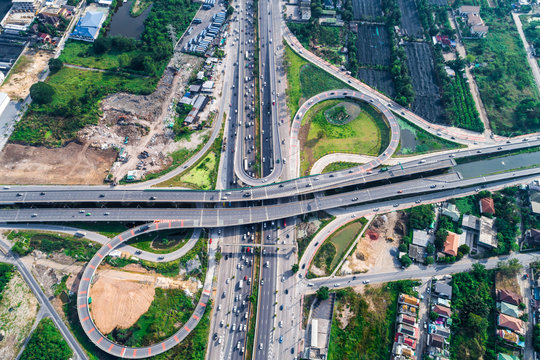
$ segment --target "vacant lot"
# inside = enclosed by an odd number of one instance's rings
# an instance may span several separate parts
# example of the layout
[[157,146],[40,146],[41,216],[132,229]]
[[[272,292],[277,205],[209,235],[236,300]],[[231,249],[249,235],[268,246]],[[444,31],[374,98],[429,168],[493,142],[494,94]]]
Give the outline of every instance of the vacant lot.
[[109,51],[102,54],[96,54],[93,50],[93,44],[81,41],[68,40],[63,50],[59,59],[65,63],[91,68],[107,70],[115,70],[121,66],[119,60],[119,55],[124,54],[129,60],[143,53],[141,50],[125,51]]
[[0,358],[5,359],[15,359],[24,341],[29,334],[38,310],[38,302],[18,272],[15,272],[13,276],[4,289],[2,293],[2,298],[0,301],[0,327],[5,333],[5,337],[0,343]]
[[313,265],[324,272],[326,275],[330,275],[338,264],[351,244],[357,237],[367,222],[366,218],[362,218],[345,225],[329,237],[327,239],[320,247],[314,257]]
[[363,289],[363,293],[359,294],[362,289],[347,288],[336,292],[337,297],[335,314],[332,323],[328,353],[328,360],[385,360],[390,358],[394,336],[394,327],[397,309],[397,300],[400,293],[412,294],[415,283],[411,281],[399,281],[378,285],[368,286]]
[[357,47],[358,61],[360,65],[373,65],[390,66],[390,53],[389,42],[390,40],[386,29],[384,25],[370,24],[358,24],[358,34]]
[[401,29],[407,37],[408,36],[418,38],[423,38],[423,29],[420,20],[417,8],[414,0],[398,0],[398,4],[401,11]]
[[352,0],[353,10],[353,16],[355,20],[373,20],[383,15],[382,8],[380,0]]
[[415,94],[415,98],[412,106],[412,110],[419,115],[432,122],[436,123],[440,121],[442,117],[442,105],[440,95],[440,91],[436,83],[433,61],[431,51],[427,43],[406,43],[405,48],[407,56],[407,62]]
[[[343,102],[339,100],[329,100],[317,104],[310,109],[304,118],[299,137],[301,145],[301,174],[307,175],[313,164],[324,155],[335,152],[340,152],[370,155],[378,155],[388,142],[388,135],[389,129],[381,118],[369,105],[357,102]],[[339,125],[334,125],[328,122],[324,112],[339,104],[344,104],[353,109],[360,108],[360,113],[347,124]]]
[[385,70],[380,70],[365,68],[359,68],[357,78],[364,82],[375,89],[385,94],[390,97],[395,96],[395,89],[392,80],[390,72]]
[[286,46],[285,57],[285,64],[287,71],[288,88],[287,86],[288,107],[291,111],[291,119],[293,119],[298,109],[306,100],[315,95],[322,92],[335,89],[351,89],[348,85],[315,66],[310,64],[291,50],[289,46]]
[[[538,123],[532,123],[518,113],[517,109],[520,102],[529,98],[538,99],[539,94],[533,80],[530,67],[526,59],[526,54],[514,23],[510,15],[499,16],[491,9],[483,8],[482,17],[489,28],[489,32],[485,39],[475,40],[466,40],[464,44],[469,54],[475,57],[476,66],[473,71],[477,84],[493,130],[496,134],[507,135],[539,131]],[[519,117],[522,121],[516,121]]]
[[9,184],[102,184],[108,170],[116,157],[116,152],[112,150],[99,150],[72,142],[64,147],[58,148],[52,148],[25,146],[16,144],[7,144],[0,154],[0,183]]
[[146,233],[129,240],[127,244],[131,245],[142,250],[160,254],[166,254],[175,251],[183,246],[190,238],[193,232],[190,228],[185,230],[167,230],[151,233]]
[[400,145],[394,156],[405,155],[414,155],[457,148],[462,147],[462,145],[440,138],[429,133],[409,122],[397,115],[396,118],[400,128]]
[[27,48],[13,67],[8,77],[1,87],[0,90],[8,94],[11,100],[20,100],[24,99],[28,96],[31,85],[38,81],[39,74],[47,68],[47,64],[52,55],[50,52],[49,52]]

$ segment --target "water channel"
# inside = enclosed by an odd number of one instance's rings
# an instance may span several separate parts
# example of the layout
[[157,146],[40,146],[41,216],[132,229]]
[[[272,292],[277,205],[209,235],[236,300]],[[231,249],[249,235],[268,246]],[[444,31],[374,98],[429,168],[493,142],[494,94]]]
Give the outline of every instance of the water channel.
[[540,151],[537,152],[525,153],[507,156],[498,158],[482,160],[456,165],[453,169],[458,172],[466,179],[472,178],[495,173],[505,172],[535,165],[540,165]]
[[134,17],[130,15],[130,11],[133,1],[128,1],[121,4],[116,13],[112,16],[108,33],[107,36],[123,36],[131,38],[139,39],[144,30],[144,22],[150,13],[152,6],[151,4],[141,15]]

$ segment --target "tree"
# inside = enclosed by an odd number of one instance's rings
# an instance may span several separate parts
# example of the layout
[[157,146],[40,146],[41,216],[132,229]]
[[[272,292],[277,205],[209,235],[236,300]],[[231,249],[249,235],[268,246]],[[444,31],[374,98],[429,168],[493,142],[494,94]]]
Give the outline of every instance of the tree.
[[540,352],[540,324],[536,324],[534,327],[533,332],[533,345],[534,349],[536,352]]
[[435,250],[435,245],[431,243],[429,243],[426,248],[426,252],[429,256],[430,255],[434,254],[436,249]]
[[498,264],[498,269],[503,275],[511,277],[516,275],[520,272],[521,272],[523,267],[522,266],[519,262],[519,260],[514,258],[507,261],[500,261]]
[[111,48],[111,39],[107,37],[100,37],[94,41],[93,46],[93,50],[95,54],[103,54],[110,50]]
[[220,261],[222,257],[222,253],[219,251],[217,251],[215,255],[215,259],[217,263],[218,262]]
[[328,299],[329,297],[329,288],[324,286],[320,288],[319,288],[316,293],[317,294],[317,298],[322,301]]
[[432,321],[436,321],[439,317],[439,314],[434,311],[430,311],[429,315],[429,319]]
[[427,256],[426,260],[426,264],[429,265],[433,264],[435,261],[433,256]]
[[401,263],[401,265],[405,267],[409,267],[412,263],[412,261],[408,255],[406,254],[399,259]]
[[398,248],[399,251],[402,252],[407,252],[408,250],[407,244],[403,243],[401,243]]
[[31,86],[30,90],[30,94],[33,101],[39,104],[46,104],[51,102],[55,93],[54,88],[50,85],[44,82],[37,82]]
[[292,265],[292,271],[293,273],[297,273],[299,269],[299,265],[296,263]]
[[465,244],[458,246],[458,252],[460,252],[464,255],[465,255],[469,254],[470,250],[469,246]]
[[444,246],[444,244],[448,235],[448,231],[444,229],[440,229],[436,231],[435,237],[434,244],[437,250],[441,250]]
[[234,12],[234,8],[233,7],[229,5],[227,8],[227,16],[231,16]]
[[424,229],[428,227],[434,220],[435,214],[431,205],[422,205],[415,207],[410,210],[410,219],[409,217],[410,226],[416,229]]
[[20,358],[22,360],[46,359],[55,360],[67,360],[74,354],[65,341],[60,333],[56,328],[52,320],[48,318],[45,318],[41,320],[29,341]]
[[129,66],[131,60],[129,55],[125,53],[118,55],[118,59],[119,67],[124,68]]
[[63,62],[57,58],[52,58],[48,60],[49,70],[52,75],[53,74],[59,71],[63,66]]

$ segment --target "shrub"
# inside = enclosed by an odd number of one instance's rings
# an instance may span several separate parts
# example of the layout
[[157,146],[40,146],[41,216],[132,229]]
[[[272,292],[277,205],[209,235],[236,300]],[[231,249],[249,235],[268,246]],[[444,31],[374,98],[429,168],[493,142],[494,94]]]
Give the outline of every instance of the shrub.
[[39,104],[46,104],[51,102],[55,93],[54,88],[50,85],[44,82],[40,81],[32,85],[30,89],[30,94],[33,101]]

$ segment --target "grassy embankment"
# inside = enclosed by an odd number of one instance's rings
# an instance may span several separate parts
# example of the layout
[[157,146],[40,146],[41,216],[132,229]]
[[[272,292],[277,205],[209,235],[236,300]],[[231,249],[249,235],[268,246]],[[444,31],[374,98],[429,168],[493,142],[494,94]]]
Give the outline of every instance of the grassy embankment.
[[473,40],[465,40],[464,44],[468,54],[472,56],[478,66],[473,71],[480,93],[494,132],[501,135],[514,135],[526,132],[533,132],[540,130],[540,122],[537,118],[534,122],[526,116],[520,108],[520,102],[530,99],[538,99],[539,95],[538,90],[535,86],[530,67],[526,59],[526,53],[510,13],[510,8],[503,7],[492,9],[484,5],[481,10],[481,17],[490,29],[485,39]]
[[332,163],[324,168],[322,172],[322,174],[331,172],[336,171],[343,170],[362,165],[363,164],[358,163],[344,162],[334,162],[336,163]]
[[[302,129],[300,130],[301,152],[300,158],[301,162],[300,170],[302,175],[308,175],[310,169],[317,160],[328,154],[337,152],[370,155],[376,156],[386,148],[389,140],[389,128],[379,114],[369,105],[359,102],[344,102],[340,100],[328,100],[314,105],[305,115],[302,121]],[[347,106],[356,106],[360,108],[359,114],[349,122],[341,125],[335,125],[328,121],[334,107],[341,108],[341,104],[347,104]]]
[[[349,288],[336,291],[337,298],[334,316],[331,329],[328,353],[328,360],[350,360],[354,359],[369,360],[385,360],[390,358],[394,336],[398,297],[400,293],[414,294],[413,288],[417,283],[407,280],[373,286],[367,286],[363,294],[359,294]],[[347,324],[342,323],[339,315],[348,308]]]
[[334,77],[323,70],[309,63],[298,55],[287,45],[285,45],[285,54],[284,65],[287,72],[288,87],[287,90],[287,103],[291,113],[292,120],[301,105],[301,104],[311,97],[322,92],[335,89],[352,89],[349,85]]
[[305,250],[311,241],[317,234],[320,231],[327,225],[336,218],[334,217],[336,216],[329,216],[325,214],[323,215],[319,214],[319,219],[320,223],[316,231],[311,235],[307,235],[303,237],[299,237],[297,238],[298,248],[298,259],[300,260]]
[[165,254],[173,252],[179,249],[187,243],[193,233],[193,229],[188,229],[184,230],[164,230],[157,232],[145,233],[130,240],[126,243],[141,250],[159,254]]
[[360,218],[343,226],[326,239],[313,258],[313,264],[318,268],[325,271],[325,275],[330,275],[335,269],[340,262],[344,255],[353,243],[368,221],[364,218]]

